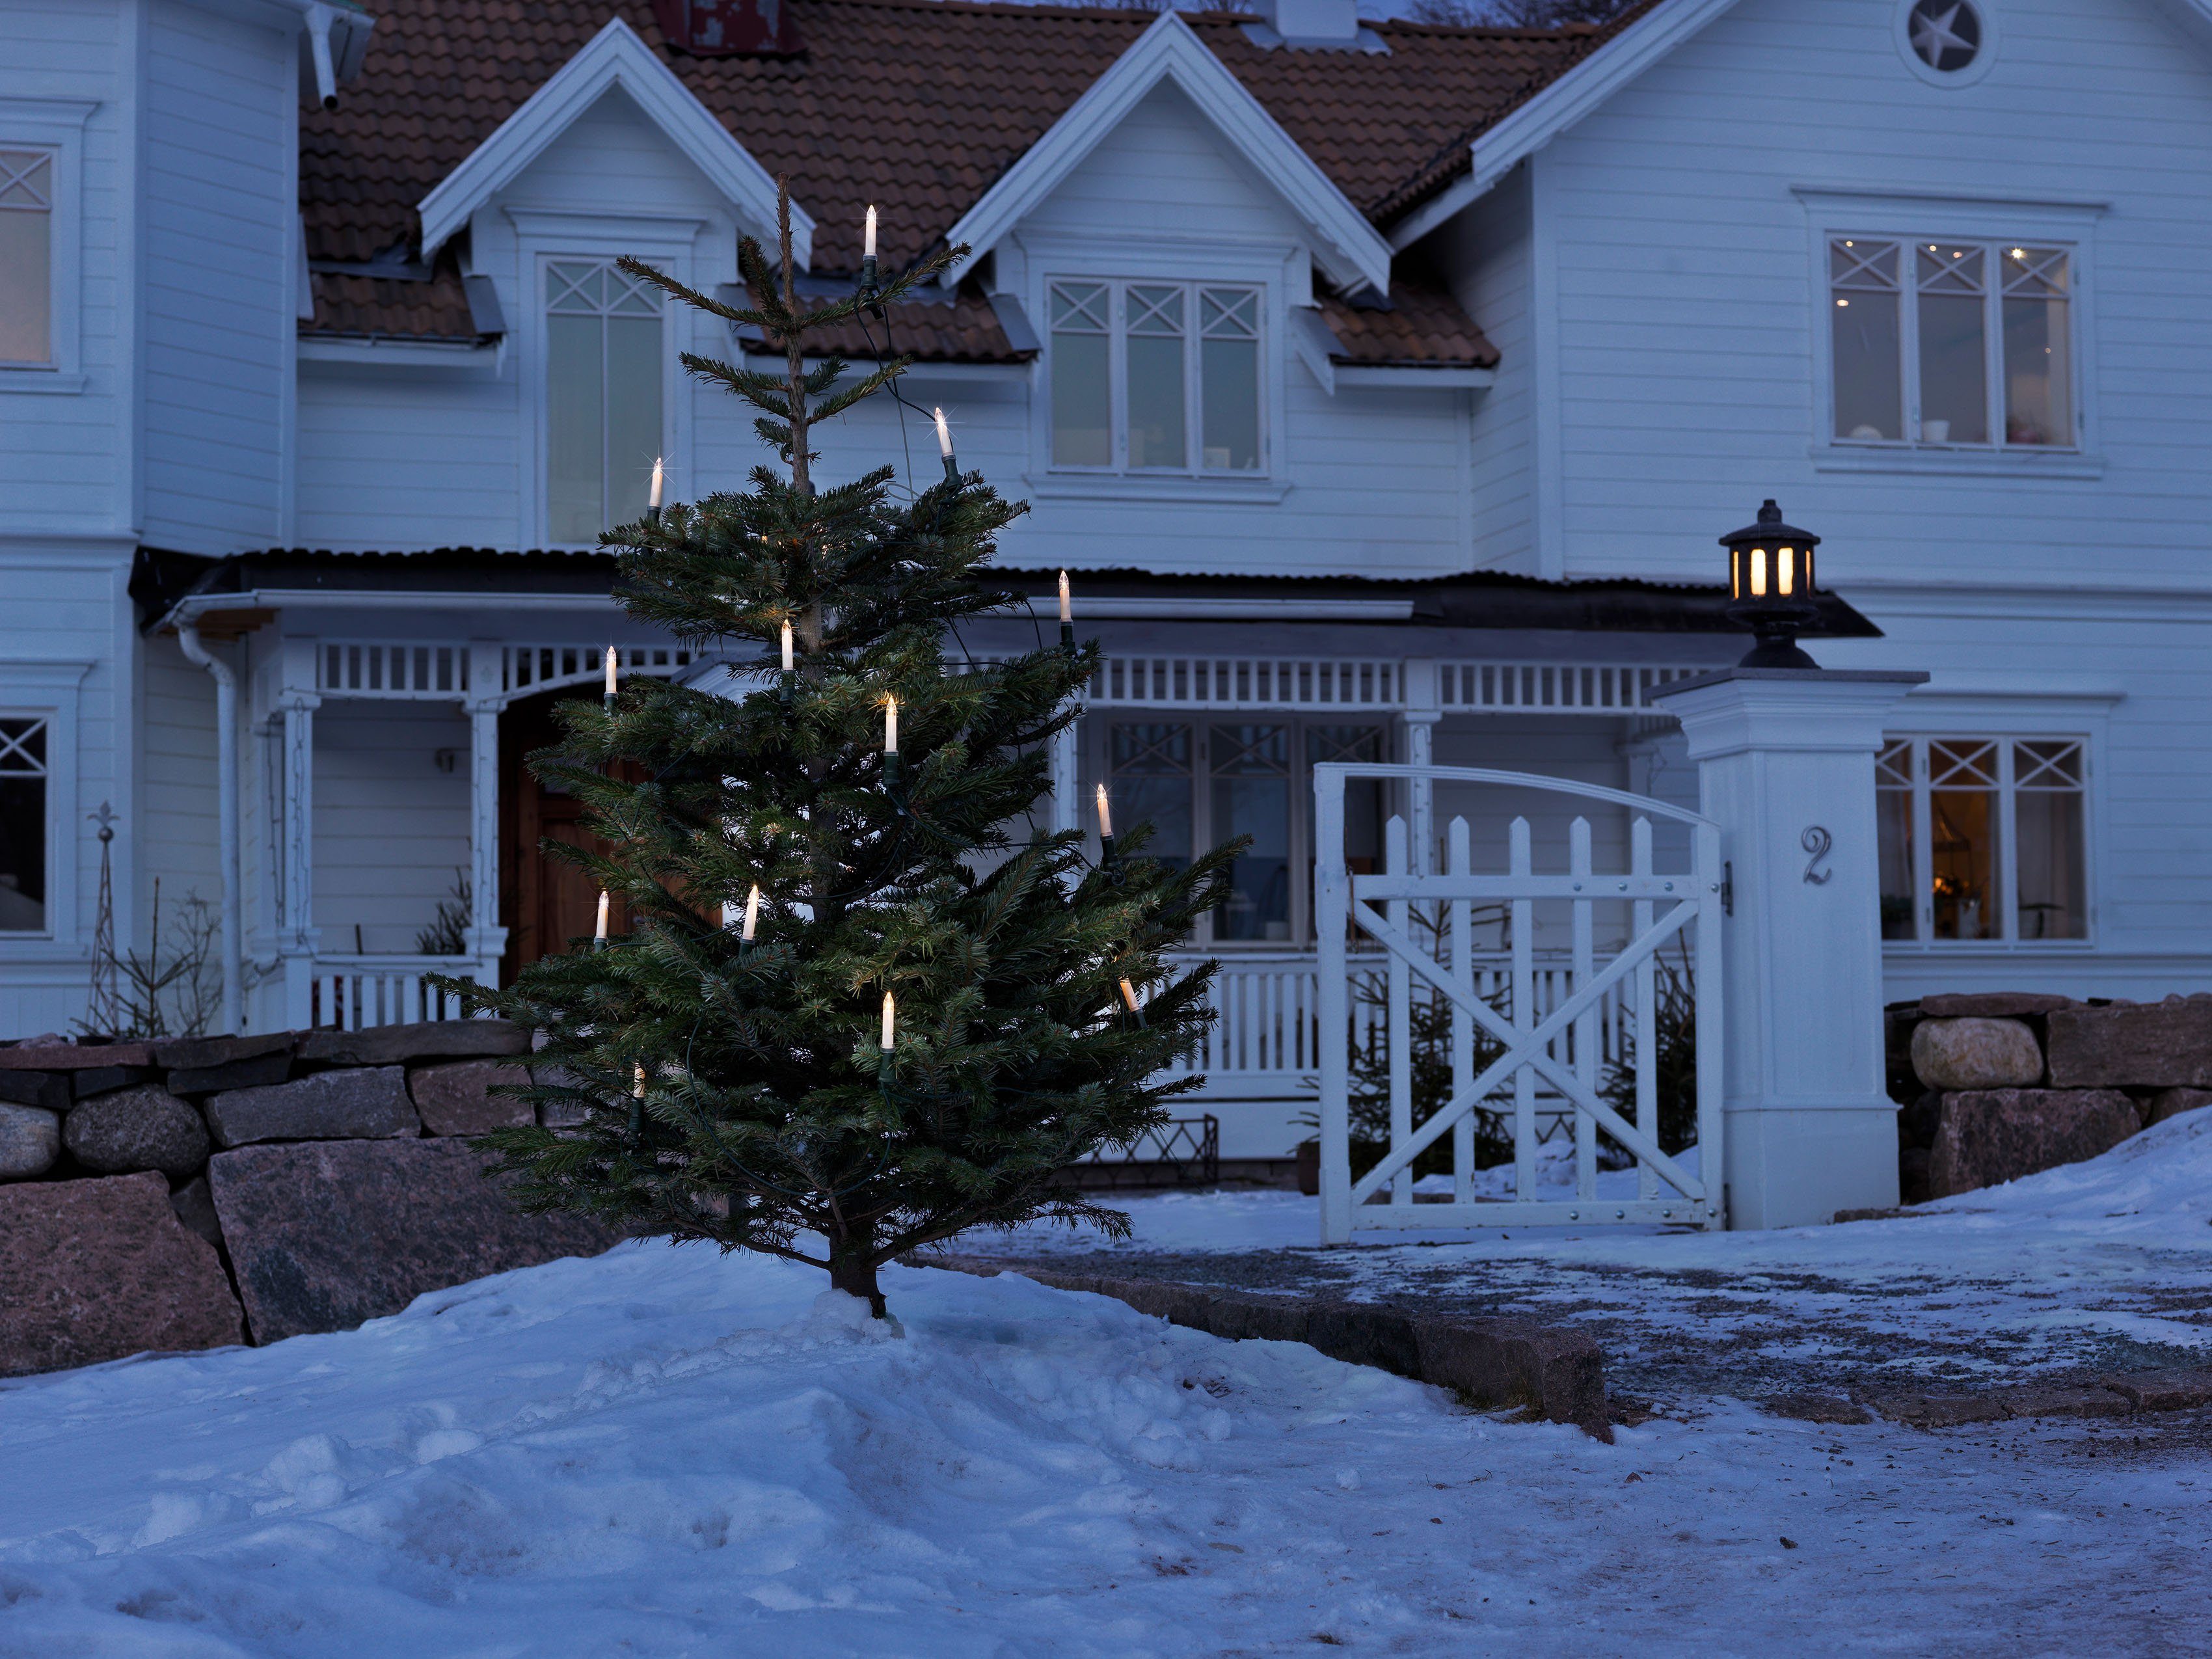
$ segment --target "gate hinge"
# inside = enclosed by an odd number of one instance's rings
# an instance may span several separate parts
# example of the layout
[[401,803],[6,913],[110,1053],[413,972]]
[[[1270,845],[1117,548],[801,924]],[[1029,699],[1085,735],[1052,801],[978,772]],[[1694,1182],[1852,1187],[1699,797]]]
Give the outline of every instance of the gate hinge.
[[1733,916],[1733,893],[1732,861],[1724,861],[1723,879],[1720,887],[1720,897],[1724,915]]

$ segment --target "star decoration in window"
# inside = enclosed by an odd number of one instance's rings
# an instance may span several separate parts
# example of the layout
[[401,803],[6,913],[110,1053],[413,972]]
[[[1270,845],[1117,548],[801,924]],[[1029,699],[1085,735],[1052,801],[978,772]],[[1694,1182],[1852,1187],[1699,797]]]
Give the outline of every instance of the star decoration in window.
[[1965,69],[1973,62],[1981,46],[1982,30],[1979,16],[1968,0],[1919,0],[1910,15],[1909,29],[1911,49],[1923,62],[1939,73],[1951,73]]

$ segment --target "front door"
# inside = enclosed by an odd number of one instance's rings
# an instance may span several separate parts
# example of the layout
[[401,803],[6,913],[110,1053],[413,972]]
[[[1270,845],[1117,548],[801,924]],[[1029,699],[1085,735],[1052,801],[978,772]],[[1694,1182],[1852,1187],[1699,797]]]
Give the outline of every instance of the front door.
[[[574,796],[539,781],[526,764],[527,756],[559,740],[552,707],[565,697],[587,697],[591,691],[579,690],[532,698],[513,704],[501,714],[500,736],[502,871],[502,921],[510,931],[501,982],[508,984],[521,968],[545,955],[562,953],[595,932],[599,888],[585,872],[542,850],[545,842],[605,848],[583,826],[584,806]],[[627,908],[617,896],[612,906],[609,927],[617,934],[628,929]]]

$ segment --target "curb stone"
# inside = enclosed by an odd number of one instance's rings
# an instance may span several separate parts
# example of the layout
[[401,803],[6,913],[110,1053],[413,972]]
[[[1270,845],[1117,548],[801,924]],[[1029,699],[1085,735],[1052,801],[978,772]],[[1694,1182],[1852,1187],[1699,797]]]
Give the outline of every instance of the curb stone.
[[1137,1280],[1065,1273],[983,1258],[919,1252],[903,1259],[905,1265],[948,1269],[987,1278],[1009,1273],[1052,1288],[1103,1295],[1170,1322],[1234,1340],[1262,1340],[1299,1341],[1339,1360],[1370,1366],[1461,1393],[1480,1408],[1526,1407],[1547,1420],[1576,1426],[1599,1441],[1612,1443],[1602,1352],[1588,1335],[1522,1319],[1449,1317],[1410,1314],[1381,1304],[1247,1293],[1164,1280]]

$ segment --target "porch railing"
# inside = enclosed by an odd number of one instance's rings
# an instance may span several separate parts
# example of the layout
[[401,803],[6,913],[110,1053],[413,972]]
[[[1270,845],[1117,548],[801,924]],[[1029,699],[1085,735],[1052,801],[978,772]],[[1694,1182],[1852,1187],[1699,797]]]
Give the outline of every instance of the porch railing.
[[[1206,1074],[1209,1091],[1279,1098],[1313,1093],[1316,1088],[1320,1048],[1317,962],[1309,952],[1224,957],[1212,991],[1218,1017],[1197,1059],[1176,1069]],[[1536,1018],[1540,1020],[1572,993],[1571,958],[1563,951],[1536,953],[1533,987]],[[1628,1024],[1624,1000],[1610,989],[1601,1000],[1598,1024],[1600,1073],[1624,1055]],[[1510,952],[1476,952],[1474,967],[1477,994],[1493,999],[1510,982]],[[1379,1004],[1355,998],[1352,1009],[1354,1036],[1363,1048],[1377,1040],[1385,1012]],[[1384,961],[1378,952],[1372,963],[1379,974]],[[1362,957],[1355,953],[1351,961],[1357,974]]]
[[409,955],[321,956],[315,960],[309,988],[309,1021],[314,1027],[358,1030],[384,1025],[463,1018],[459,998],[432,984],[430,976],[441,975],[484,981],[490,970],[476,958]]

